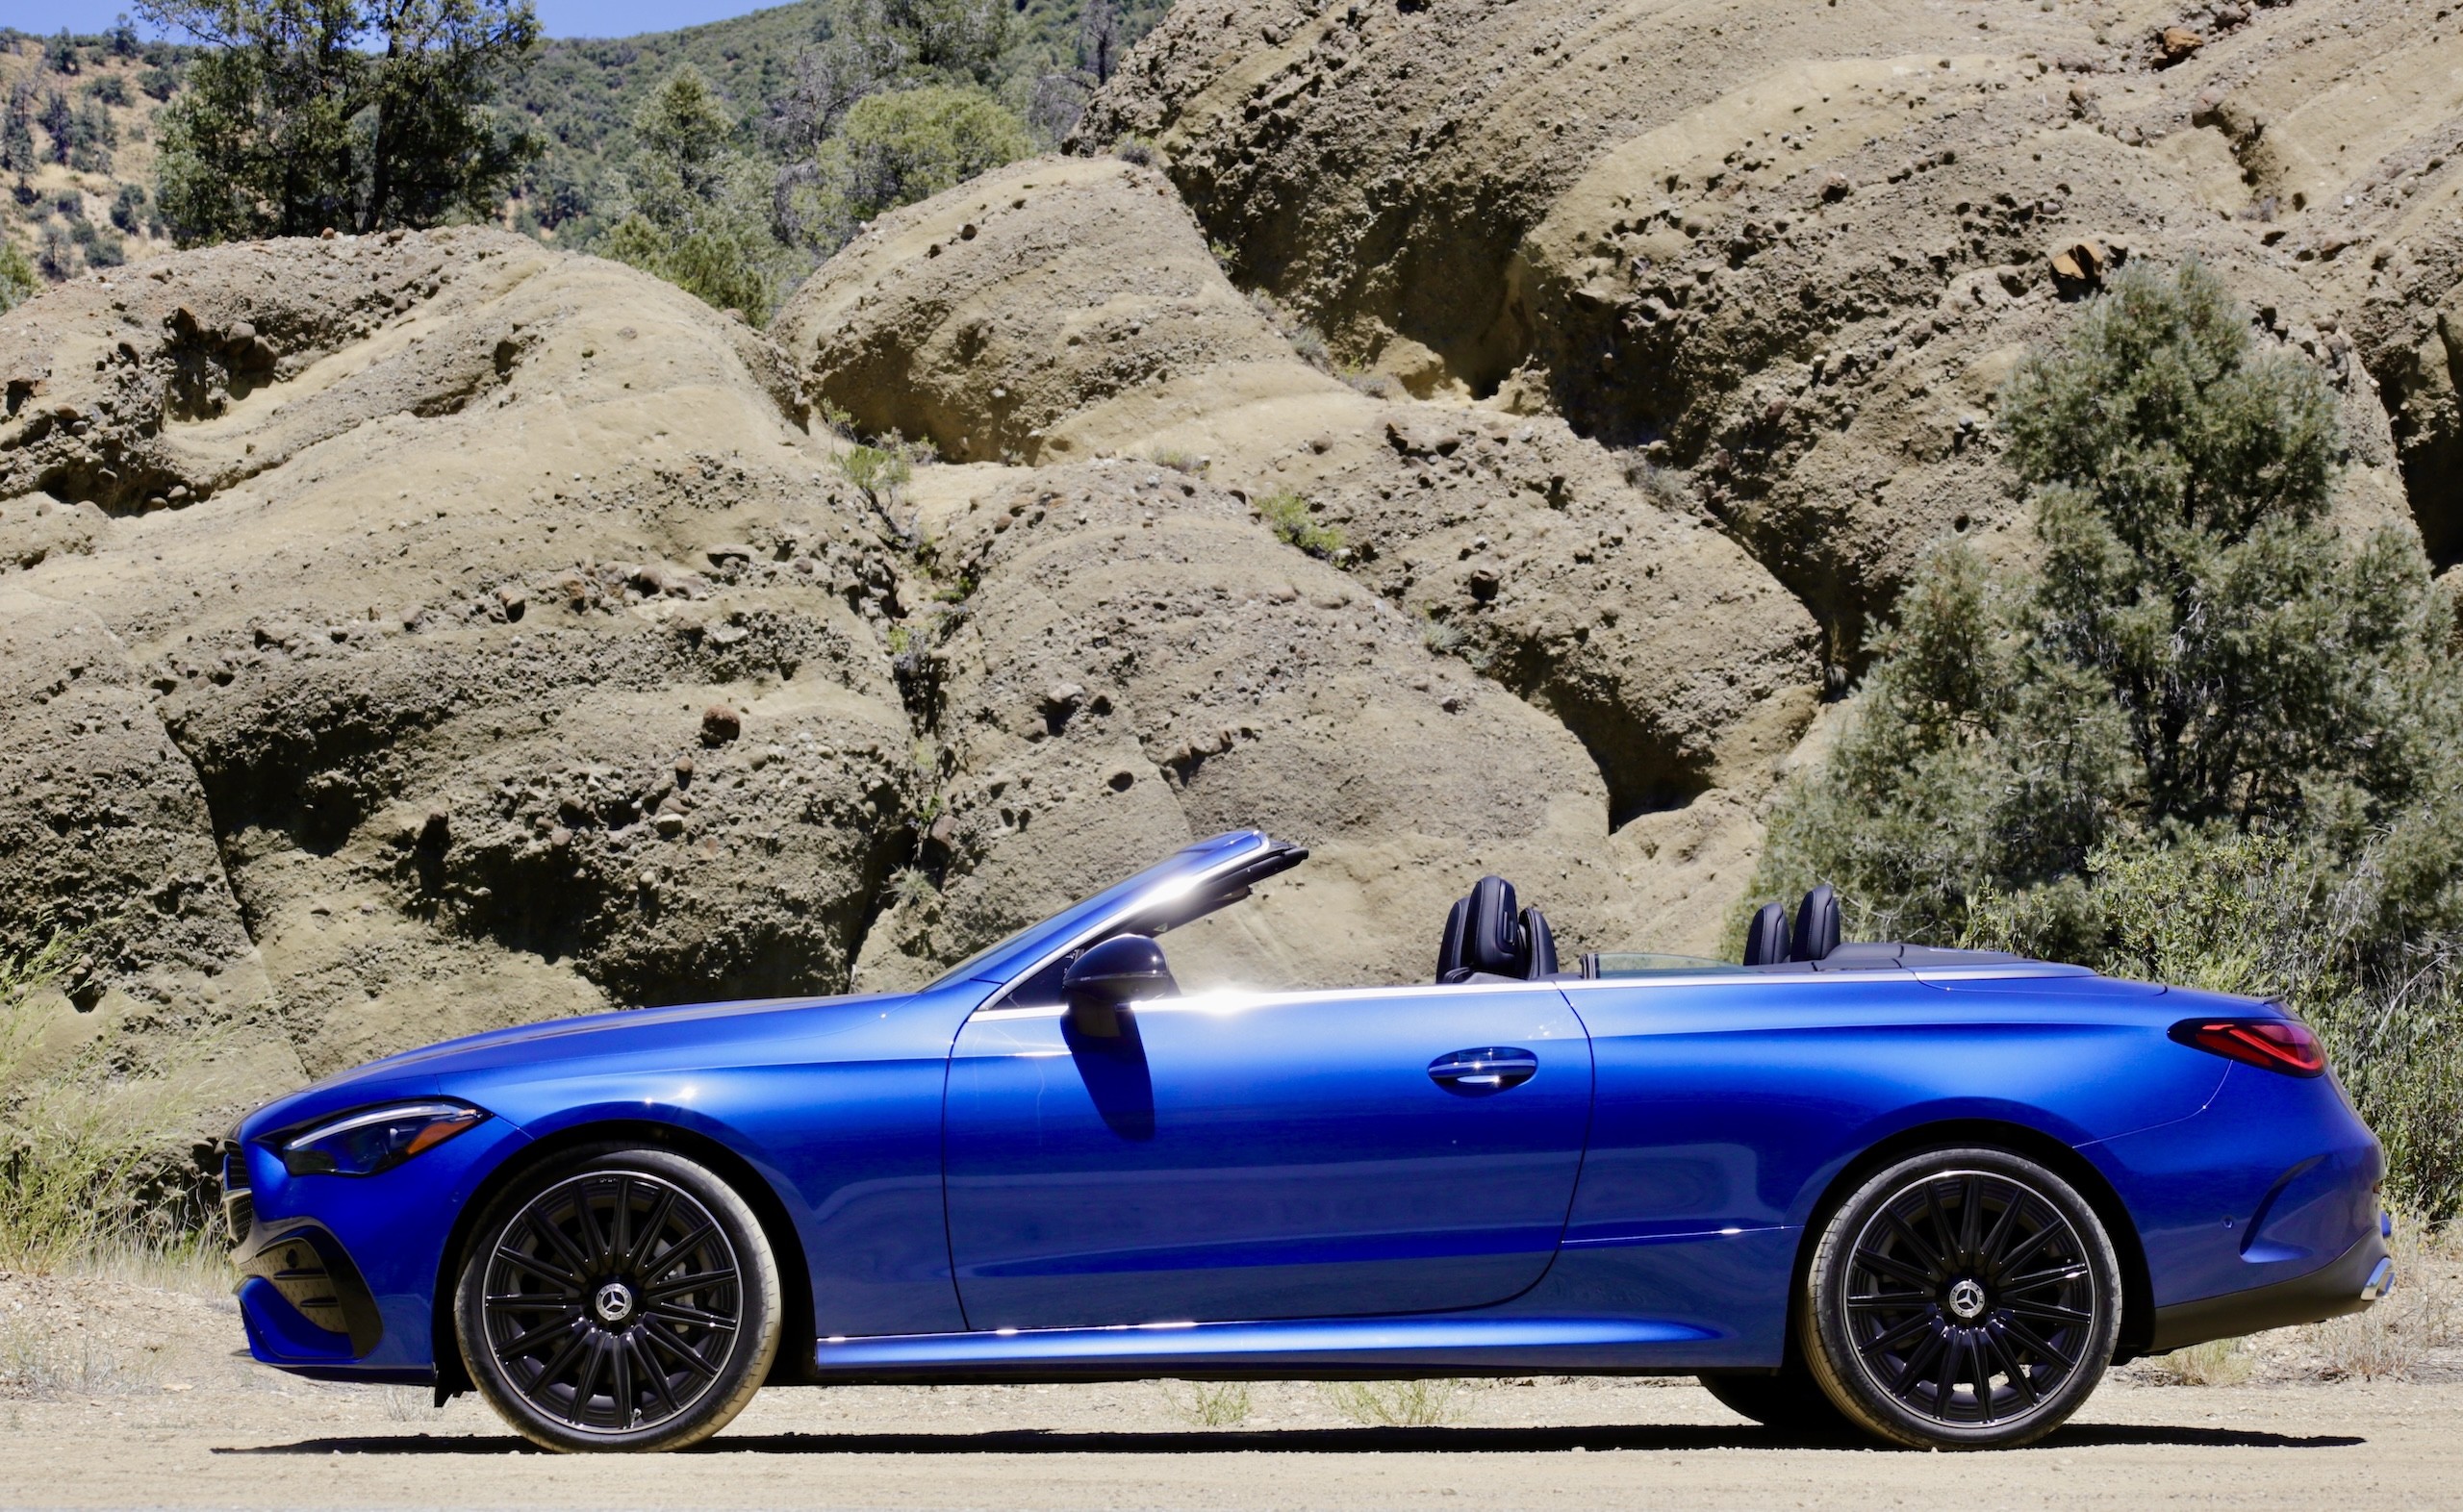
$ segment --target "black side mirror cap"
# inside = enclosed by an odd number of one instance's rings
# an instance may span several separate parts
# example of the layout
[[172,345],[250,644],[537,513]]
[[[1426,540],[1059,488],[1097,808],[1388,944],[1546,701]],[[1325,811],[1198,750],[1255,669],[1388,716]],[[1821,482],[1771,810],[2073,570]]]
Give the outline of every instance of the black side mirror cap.
[[1178,995],[1179,989],[1158,945],[1150,937],[1132,934],[1114,937],[1089,948],[1069,965],[1063,976],[1062,995],[1073,1027],[1081,1035],[1097,1038],[1120,1037],[1119,1010],[1135,1001]]

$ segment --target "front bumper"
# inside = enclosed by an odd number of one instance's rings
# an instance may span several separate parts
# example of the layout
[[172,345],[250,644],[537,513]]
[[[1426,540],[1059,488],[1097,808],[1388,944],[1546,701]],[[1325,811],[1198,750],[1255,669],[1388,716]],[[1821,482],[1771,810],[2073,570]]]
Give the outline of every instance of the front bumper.
[[221,1177],[225,1217],[233,1233],[236,1292],[253,1359],[294,1374],[346,1380],[424,1383],[434,1379],[442,1264],[456,1215],[465,1212],[481,1181],[526,1137],[504,1121],[492,1120],[391,1171],[366,1177],[322,1174],[292,1176],[263,1143],[245,1138],[225,1143]]
[[279,1365],[341,1366],[372,1353],[383,1341],[384,1325],[373,1298],[356,1264],[331,1233],[312,1221],[298,1220],[270,1228],[256,1224],[230,1258],[239,1275],[237,1291],[253,1355],[265,1363]]

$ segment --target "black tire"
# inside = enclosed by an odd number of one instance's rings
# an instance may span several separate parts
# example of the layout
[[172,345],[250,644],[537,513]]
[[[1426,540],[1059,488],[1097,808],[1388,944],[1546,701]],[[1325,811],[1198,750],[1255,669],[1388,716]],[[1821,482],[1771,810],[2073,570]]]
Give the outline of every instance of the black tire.
[[777,1267],[758,1221],[735,1190],[703,1167],[664,1149],[600,1147],[574,1151],[528,1174],[493,1202],[475,1231],[458,1281],[455,1317],[462,1354],[477,1390],[508,1424],[534,1442],[554,1450],[665,1450],[691,1445],[720,1430],[743,1409],[766,1379],[779,1344],[782,1312]]
[[2119,1266],[2111,1241],[2092,1206],[2064,1179],[2037,1163],[2004,1150],[1946,1147],[1904,1158],[1862,1184],[1829,1220],[1812,1262],[1800,1343],[1814,1380],[1853,1424],[1892,1444],[1925,1449],[2009,1448],[2036,1441],[2067,1420],[2095,1388],[2114,1351],[2122,1308]]
[[1721,1403],[1740,1415],[1785,1434],[1820,1439],[1850,1437],[1856,1430],[1805,1370],[1793,1368],[1772,1374],[1705,1374],[1698,1377],[1701,1385]]

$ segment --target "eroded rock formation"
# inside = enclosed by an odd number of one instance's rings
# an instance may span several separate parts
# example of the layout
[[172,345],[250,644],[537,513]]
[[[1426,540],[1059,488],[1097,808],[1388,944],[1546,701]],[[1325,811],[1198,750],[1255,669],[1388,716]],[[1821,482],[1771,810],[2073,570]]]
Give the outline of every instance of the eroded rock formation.
[[[89,277],[0,317],[0,950],[74,932],[73,1011],[222,1046],[231,1101],[442,1034],[599,1006],[903,983],[1190,837],[1257,823],[1318,852],[1235,921],[1174,945],[1190,976],[1324,982],[1420,975],[1447,902],[1484,869],[1512,874],[1580,945],[1714,948],[1732,919],[1775,783],[1819,751],[1901,582],[1937,540],[2024,549],[1991,416],[2002,378],[2128,260],[2204,259],[2338,386],[2349,446],[2341,513],[2354,529],[2413,522],[2442,567],[2463,561],[2463,18],[2430,0],[2272,4],[1605,5],[1602,0],[1184,0],[1097,101],[1072,156],[1020,164],[883,218],[809,282],[766,337],[635,272],[489,231],[302,240],[194,252]],[[939,449],[909,484],[848,482],[838,414]]]

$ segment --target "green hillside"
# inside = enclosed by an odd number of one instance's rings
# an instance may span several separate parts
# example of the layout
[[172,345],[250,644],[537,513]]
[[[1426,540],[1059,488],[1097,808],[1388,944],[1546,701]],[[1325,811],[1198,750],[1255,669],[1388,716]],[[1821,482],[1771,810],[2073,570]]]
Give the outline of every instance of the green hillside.
[[[592,247],[622,197],[622,166],[633,147],[630,122],[646,97],[686,63],[705,75],[742,124],[741,146],[774,170],[781,164],[763,125],[795,79],[800,56],[830,39],[831,0],[799,0],[734,19],[622,38],[547,40],[499,94],[495,109],[529,127],[543,149],[503,212],[507,226],[572,246]],[[169,248],[153,217],[155,116],[175,94],[188,49],[109,36],[76,37],[69,44],[0,28],[0,107],[19,86],[33,120],[26,164],[0,157],[0,178],[13,192],[0,214],[0,233],[23,246],[52,282]],[[1007,38],[988,88],[1011,109],[1027,115],[1039,79],[1077,68],[1085,0],[1027,0],[1009,13]],[[1118,0],[1116,57],[1160,19],[1170,0]],[[55,93],[67,102],[78,122],[58,140],[42,121],[42,108]]]

